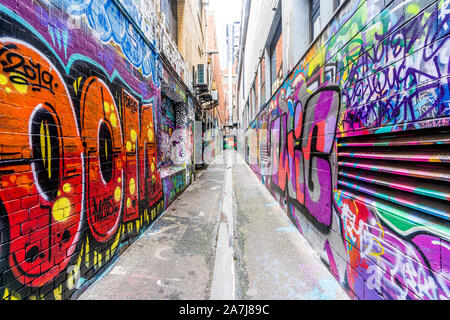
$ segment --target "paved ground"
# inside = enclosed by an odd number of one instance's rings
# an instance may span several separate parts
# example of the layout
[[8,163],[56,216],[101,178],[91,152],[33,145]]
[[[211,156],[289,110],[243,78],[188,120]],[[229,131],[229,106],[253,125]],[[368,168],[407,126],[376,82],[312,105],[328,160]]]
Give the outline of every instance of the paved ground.
[[245,164],[240,156],[236,155],[236,163],[233,167],[233,189],[235,197],[236,218],[235,231],[235,251],[238,258],[237,269],[237,276],[239,284],[237,294],[240,299],[273,300],[337,300],[350,299],[347,295],[286,215],[249,167]]
[[78,300],[160,300],[175,299],[190,300],[253,299],[348,299],[348,297],[273,199],[237,153],[229,151],[216,159],[187,190],[169,208],[162,218],[149,230],[126,250],[109,270],[80,296]]

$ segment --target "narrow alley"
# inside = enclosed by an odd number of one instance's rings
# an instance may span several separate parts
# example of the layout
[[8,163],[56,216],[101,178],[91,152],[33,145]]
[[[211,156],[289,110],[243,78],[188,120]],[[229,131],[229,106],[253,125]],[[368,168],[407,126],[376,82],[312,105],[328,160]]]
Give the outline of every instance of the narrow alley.
[[132,301],[183,303],[187,300],[201,303],[274,301],[354,304],[355,300],[392,301],[450,300],[450,0],[0,0],[0,299],[52,301]]
[[[295,228],[293,224],[258,180],[239,154],[229,150],[216,158],[192,185],[174,201],[165,214],[158,219],[155,224],[130,246],[104,274],[79,296],[79,300],[207,300],[211,299],[228,300],[284,300],[288,299],[307,300],[338,300],[349,299],[346,293]],[[225,192],[227,181],[231,177],[231,195]],[[227,230],[222,233],[221,227],[225,220]],[[223,215],[231,209],[231,216]]]

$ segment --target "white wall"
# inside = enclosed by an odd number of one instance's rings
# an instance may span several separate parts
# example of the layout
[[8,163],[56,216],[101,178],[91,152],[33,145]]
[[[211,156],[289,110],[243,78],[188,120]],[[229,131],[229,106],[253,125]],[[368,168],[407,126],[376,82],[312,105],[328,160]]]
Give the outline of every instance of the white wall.
[[[252,0],[248,22],[247,36],[245,40],[244,64],[242,70],[242,75],[244,78],[243,86],[241,86],[240,90],[244,90],[244,104],[248,99],[255,76],[255,72],[259,63],[259,56],[263,53],[270,30],[272,26],[271,24],[274,18],[276,12],[271,9],[277,7],[280,0]],[[240,97],[242,100],[242,93]]]
[[[250,95],[250,91],[254,81],[261,55],[265,57],[266,63],[266,73],[265,77],[266,87],[266,101],[271,97],[270,74],[270,57],[267,49],[271,41],[277,25],[276,19],[281,15],[282,23],[283,45],[283,68],[284,76],[286,77],[302,57],[311,43],[310,34],[309,10],[310,0],[249,0],[251,3],[248,21],[247,34],[244,40],[244,50],[240,62],[243,63],[242,67],[238,97],[238,110],[241,122],[243,112]],[[323,29],[333,16],[334,9],[332,0],[321,0],[320,5],[320,29]],[[273,8],[278,8],[282,6],[280,11],[273,10]],[[243,11],[242,18],[246,15]],[[242,20],[241,27],[245,24]],[[252,115],[250,120],[252,120],[255,115]],[[259,86],[262,82],[258,81]]]

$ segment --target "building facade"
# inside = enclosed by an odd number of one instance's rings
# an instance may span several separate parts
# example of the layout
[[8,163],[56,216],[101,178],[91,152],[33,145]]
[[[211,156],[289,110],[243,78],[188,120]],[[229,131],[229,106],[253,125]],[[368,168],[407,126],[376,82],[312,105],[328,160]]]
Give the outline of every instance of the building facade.
[[239,51],[240,39],[240,22],[237,21],[227,25],[226,43],[227,47],[227,69],[224,75],[226,79],[227,93],[228,98],[229,120],[229,125],[232,125],[237,117],[237,99],[236,95],[237,83],[236,71],[238,64]]
[[239,149],[253,170],[340,283],[354,299],[448,299],[450,295],[450,210],[448,176],[448,134],[450,127],[449,54],[449,26],[450,2],[445,0],[405,1],[349,0],[345,1],[299,0],[244,1],[238,77],[239,123]]
[[210,11],[207,14],[207,53],[209,57],[212,77],[212,85],[213,101],[215,100],[210,108],[210,112],[216,113],[217,123],[217,130],[214,132],[217,134],[215,146],[215,153],[220,153],[222,148],[222,144],[221,140],[224,134],[223,127],[227,124],[228,118],[228,113],[226,101],[226,94],[222,68],[219,55],[216,30],[215,13],[216,12]]

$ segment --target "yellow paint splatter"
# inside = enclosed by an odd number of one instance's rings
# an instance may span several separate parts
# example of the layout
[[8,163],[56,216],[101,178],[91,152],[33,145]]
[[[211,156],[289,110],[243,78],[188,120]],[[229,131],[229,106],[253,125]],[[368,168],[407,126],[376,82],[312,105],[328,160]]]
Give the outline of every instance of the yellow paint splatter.
[[40,142],[42,159],[43,161],[45,167],[46,165],[46,160],[45,153],[46,155],[45,140],[45,128],[44,121],[42,121],[40,125]]
[[90,238],[86,237],[85,250],[86,248],[85,255],[85,265],[88,269],[90,266],[89,252],[90,248],[89,243],[89,239]]
[[52,163],[51,145],[49,129],[49,127],[50,126],[46,125],[46,129],[47,145],[47,149],[48,165],[47,169],[48,173],[48,177],[49,179],[52,177],[52,173],[51,168],[52,168],[51,161]]
[[52,211],[52,214],[55,220],[59,222],[62,222],[68,219],[70,215],[71,209],[71,205],[70,201],[66,198],[60,198],[54,203]]
[[134,195],[136,191],[136,182],[134,178],[131,178],[129,188],[131,196],[132,195]]
[[49,130],[49,126],[47,122],[46,121],[42,121],[40,125],[40,136],[41,152],[42,158],[44,165],[47,169],[48,174],[48,178],[50,179],[52,174],[51,169],[51,146]]
[[54,289],[54,296],[55,300],[61,300],[62,298],[61,294],[62,292],[62,285],[60,285],[60,286]]
[[4,300],[8,297],[9,293],[9,292],[8,288],[5,288],[4,294],[2,298]]
[[118,202],[120,201],[121,197],[121,189],[122,188],[118,187],[115,189],[114,198],[115,196],[115,201]]
[[148,138],[150,142],[153,142],[154,140],[154,134],[152,129],[149,129],[148,132]]
[[117,119],[115,114],[113,113],[111,113],[110,118],[111,125],[114,127],[117,127]]
[[154,172],[155,170],[155,165],[153,162],[151,165],[151,171]]
[[10,295],[9,290],[8,288],[5,288],[4,295],[2,299],[5,300],[21,300],[21,296],[18,294],[14,294]]
[[98,253],[98,267],[101,267],[102,265],[102,263],[103,257],[101,253]]
[[82,79],[82,77],[79,77],[78,79],[74,81],[73,86],[76,94],[78,94],[78,91],[80,83]]
[[104,104],[104,109],[105,113],[109,113],[110,111],[110,107],[108,103],[108,102],[105,101]]
[[420,6],[417,4],[410,4],[409,6],[408,4],[407,10],[408,14],[413,15],[417,15],[420,10]]
[[144,211],[144,218],[147,224],[148,222],[149,224],[149,216],[148,211],[146,208]]
[[6,85],[8,82],[8,78],[4,75],[0,74],[0,85]]
[[70,184],[66,183],[65,185],[64,183],[63,190],[65,193],[70,193],[72,190],[72,188]]
[[75,271],[74,272],[70,272],[67,276],[67,286],[69,290],[72,290],[74,288],[75,284],[75,278],[73,274]]
[[80,254],[76,262],[76,266],[78,269],[79,270],[81,266],[82,258],[84,247],[82,246]]
[[8,94],[12,91],[8,86],[5,90]]
[[25,94],[28,92],[28,88],[27,81],[23,76],[15,72],[11,72],[11,77],[15,77],[16,79],[20,79],[24,82],[22,83],[13,82],[12,83],[17,92],[24,94]]
[[130,208],[131,206],[131,200],[129,197],[127,200],[127,208]]
[[[119,232],[118,232],[115,240],[111,246],[111,253],[112,255],[116,252],[115,251],[119,244],[121,233],[119,229]],[[122,229],[123,231],[123,228]]]
[[135,130],[133,128],[130,133],[131,140],[134,142],[136,142],[137,136],[137,134]]
[[126,144],[126,148],[128,152],[131,152],[132,150],[132,145],[130,141],[129,140]]
[[136,231],[139,232],[140,228],[140,224],[139,220],[137,220],[135,221],[136,225]]
[[22,94],[26,94],[28,91],[28,86],[23,84],[21,84],[13,83],[13,85],[17,92],[21,93]]

